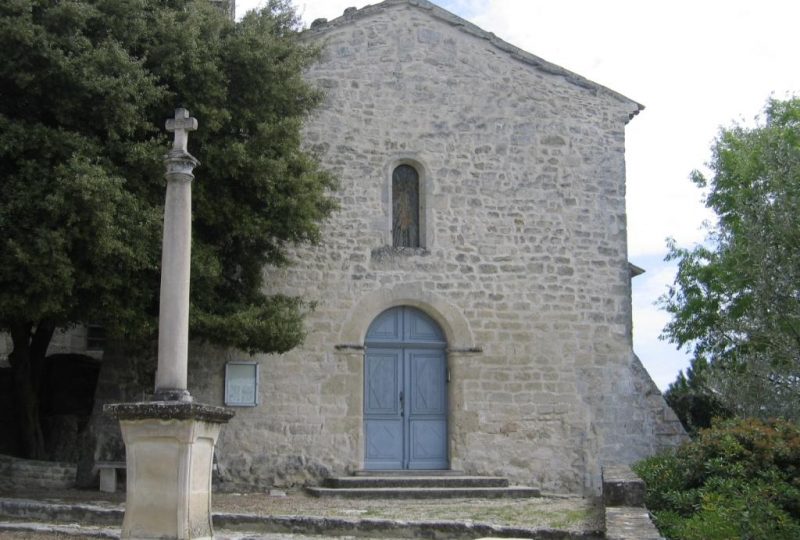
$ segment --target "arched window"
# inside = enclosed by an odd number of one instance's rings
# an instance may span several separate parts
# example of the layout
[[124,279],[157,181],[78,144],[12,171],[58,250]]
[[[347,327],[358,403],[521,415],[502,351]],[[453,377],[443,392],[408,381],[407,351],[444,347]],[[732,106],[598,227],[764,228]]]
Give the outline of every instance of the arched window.
[[420,246],[419,174],[415,168],[405,163],[395,168],[392,175],[392,221],[393,247],[405,247],[416,248]]

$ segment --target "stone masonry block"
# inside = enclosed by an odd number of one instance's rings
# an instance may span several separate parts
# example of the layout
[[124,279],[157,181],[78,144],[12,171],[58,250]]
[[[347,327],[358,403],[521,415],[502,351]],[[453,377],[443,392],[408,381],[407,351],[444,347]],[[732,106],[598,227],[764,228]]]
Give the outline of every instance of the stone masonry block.
[[605,466],[603,469],[603,477],[602,488],[604,505],[612,507],[639,507],[643,508],[645,504],[646,487],[644,481],[640,478],[627,466]]

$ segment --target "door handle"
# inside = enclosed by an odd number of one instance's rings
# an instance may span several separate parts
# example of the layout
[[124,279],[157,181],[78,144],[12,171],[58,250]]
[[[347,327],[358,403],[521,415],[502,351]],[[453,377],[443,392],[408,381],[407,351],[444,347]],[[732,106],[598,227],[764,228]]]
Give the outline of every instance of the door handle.
[[399,398],[400,412],[402,418],[404,415],[404,394],[402,390],[399,394]]

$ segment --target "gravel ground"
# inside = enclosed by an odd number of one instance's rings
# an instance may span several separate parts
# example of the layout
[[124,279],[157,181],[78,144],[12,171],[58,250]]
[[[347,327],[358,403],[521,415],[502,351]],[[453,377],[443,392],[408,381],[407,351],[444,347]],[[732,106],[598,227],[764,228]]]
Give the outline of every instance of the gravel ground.
[[[575,532],[600,530],[603,526],[603,507],[589,499],[573,497],[544,497],[525,499],[450,499],[416,500],[315,498],[298,491],[282,496],[272,496],[267,493],[214,493],[213,498],[214,512],[279,516],[309,516],[357,519],[384,519],[410,521],[457,521],[532,528],[546,528]],[[87,503],[103,506],[118,506],[124,503],[124,493],[107,494],[89,490],[52,490],[42,491],[27,490],[10,493],[0,492],[0,497],[12,497],[57,502]],[[270,535],[250,536],[219,531],[218,537],[228,540],[242,540],[246,538],[277,540],[315,540],[321,537],[293,535]],[[0,538],[42,540],[67,537],[63,534],[0,531]]]

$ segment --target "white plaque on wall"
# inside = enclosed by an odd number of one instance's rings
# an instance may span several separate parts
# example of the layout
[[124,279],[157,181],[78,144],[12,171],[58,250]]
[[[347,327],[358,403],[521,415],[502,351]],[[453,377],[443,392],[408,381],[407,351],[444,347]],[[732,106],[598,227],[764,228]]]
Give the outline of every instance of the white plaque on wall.
[[258,405],[258,393],[259,365],[254,362],[229,362],[226,364],[225,383],[225,405],[230,406],[253,407]]

